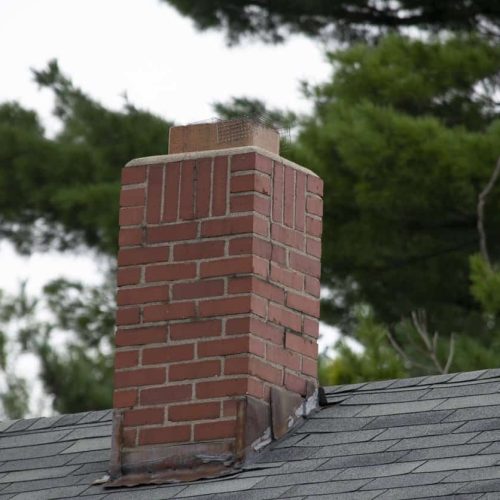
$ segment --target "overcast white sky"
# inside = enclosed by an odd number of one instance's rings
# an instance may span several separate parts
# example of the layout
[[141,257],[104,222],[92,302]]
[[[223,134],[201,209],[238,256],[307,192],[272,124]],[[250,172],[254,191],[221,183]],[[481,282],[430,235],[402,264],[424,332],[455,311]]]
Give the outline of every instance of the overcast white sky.
[[[41,92],[33,82],[30,68],[43,68],[52,57],[58,59],[60,67],[78,86],[106,105],[115,108],[122,107],[124,91],[132,103],[181,124],[200,121],[215,116],[210,104],[237,96],[258,97],[273,106],[306,113],[310,106],[300,95],[300,81],[317,82],[324,81],[330,73],[330,67],[325,61],[323,47],[299,36],[283,45],[271,46],[253,42],[230,48],[226,46],[223,34],[218,32],[201,33],[195,30],[191,21],[178,15],[174,9],[157,0],[0,0],[0,101],[15,100],[39,112],[49,132],[54,133],[57,124],[51,116],[52,99],[49,91]],[[0,242],[1,288],[14,291],[21,280],[28,279],[29,289],[36,291],[48,280],[60,275],[95,282],[99,280],[99,272],[92,258],[54,255],[36,255],[29,258],[19,258],[8,244]],[[332,342],[329,335],[325,342]]]

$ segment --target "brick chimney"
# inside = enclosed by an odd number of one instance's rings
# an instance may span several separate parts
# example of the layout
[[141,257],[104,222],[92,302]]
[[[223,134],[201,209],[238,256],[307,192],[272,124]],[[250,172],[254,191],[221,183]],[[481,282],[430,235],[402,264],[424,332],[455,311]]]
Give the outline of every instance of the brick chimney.
[[114,406],[115,412],[109,486],[206,478],[230,473],[266,445],[285,434],[295,422],[317,407],[317,346],[319,309],[322,197],[323,182],[312,172],[277,155],[280,139],[275,131],[241,119],[224,122],[175,127],[170,132],[170,152],[174,154],[132,160],[123,168],[120,213]]

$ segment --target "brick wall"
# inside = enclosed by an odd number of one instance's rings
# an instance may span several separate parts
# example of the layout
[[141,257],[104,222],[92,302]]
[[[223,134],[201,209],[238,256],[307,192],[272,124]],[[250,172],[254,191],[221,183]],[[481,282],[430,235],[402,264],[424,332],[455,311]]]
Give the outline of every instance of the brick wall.
[[319,313],[322,195],[322,181],[312,173],[274,155],[227,150],[216,153],[175,155],[132,163],[123,170],[120,216],[114,406],[123,410],[123,447],[130,448],[167,443],[194,443],[225,440],[229,443],[236,438],[236,400],[246,395],[268,403],[272,385],[305,396],[307,389],[316,384],[317,339]]

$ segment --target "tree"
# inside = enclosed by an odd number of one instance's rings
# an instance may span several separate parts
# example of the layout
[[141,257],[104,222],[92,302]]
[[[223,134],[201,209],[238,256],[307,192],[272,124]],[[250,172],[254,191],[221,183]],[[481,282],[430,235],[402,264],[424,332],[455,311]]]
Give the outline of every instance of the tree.
[[[458,338],[452,369],[457,370],[471,369],[492,364],[492,357],[487,355],[496,342],[482,309],[469,292],[469,257],[479,249],[476,212],[478,196],[490,177],[499,154],[500,122],[495,95],[498,91],[500,52],[498,47],[476,38],[452,38],[445,42],[422,42],[390,35],[375,46],[357,45],[329,56],[336,73],[331,82],[306,90],[315,103],[315,113],[305,122],[293,158],[318,172],[325,180],[325,205],[324,234],[323,253],[323,284],[336,291],[334,298],[323,305],[323,318],[340,326],[345,333],[356,335],[360,322],[354,313],[362,303],[371,308],[375,323],[383,325],[414,362],[408,368],[413,375],[437,370],[417,331],[424,326],[411,320],[416,310],[425,310],[425,329],[431,336],[438,331],[443,341],[439,351],[441,366],[445,365],[451,334]],[[498,236],[500,191],[497,185],[492,191],[486,209],[486,231],[493,261],[500,259],[500,240]],[[473,345],[478,356],[462,354]]]
[[500,33],[500,5],[490,0],[442,0],[438,1],[418,0],[340,0],[330,1],[308,0],[300,1],[280,0],[266,1],[244,0],[206,0],[202,2],[190,0],[164,0],[177,9],[180,13],[193,19],[199,30],[218,29],[225,31],[229,41],[233,43],[240,41],[242,36],[256,37],[267,42],[275,43],[282,41],[291,34],[299,33],[314,37],[334,37],[346,41],[375,39],[384,34],[409,28],[416,28],[432,33],[444,31],[481,33],[489,37],[498,37]]
[[[29,297],[24,286],[16,297],[0,295],[0,372],[4,374],[0,397],[5,413],[14,418],[22,416],[27,410],[27,391],[25,381],[14,373],[13,358],[21,352],[30,352],[39,360],[41,381],[57,412],[70,412],[111,407],[115,289],[114,274],[118,235],[118,201],[122,166],[132,158],[166,152],[168,132],[171,123],[151,113],[137,108],[126,100],[122,111],[107,109],[75,86],[60,70],[56,61],[51,61],[44,70],[33,72],[39,86],[52,90],[55,96],[55,114],[63,126],[55,138],[47,137],[35,112],[23,108],[17,103],[0,103],[0,236],[11,241],[19,251],[25,253],[52,248],[64,251],[94,252],[107,260],[107,274],[102,285],[95,287],[59,280],[47,284],[40,297]],[[54,337],[64,340],[64,348],[57,348]]]

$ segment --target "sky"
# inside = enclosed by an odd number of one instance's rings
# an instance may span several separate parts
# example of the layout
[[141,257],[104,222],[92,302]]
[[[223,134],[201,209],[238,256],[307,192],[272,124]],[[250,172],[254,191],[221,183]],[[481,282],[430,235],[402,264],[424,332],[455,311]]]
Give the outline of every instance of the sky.
[[[51,113],[53,102],[50,91],[41,91],[33,81],[31,69],[43,69],[51,59],[57,59],[61,69],[76,85],[108,107],[120,109],[124,102],[124,94],[136,106],[153,112],[178,124],[197,122],[215,117],[211,104],[217,101],[226,101],[235,95],[262,99],[270,106],[306,114],[311,108],[300,92],[300,82],[318,83],[327,79],[332,70],[324,55],[324,46],[298,35],[282,45],[273,46],[250,40],[233,48],[227,46],[223,33],[215,31],[201,33],[195,29],[191,20],[182,17],[166,3],[152,0],[0,0],[0,102],[15,100],[39,113],[49,135],[55,135],[59,125]],[[60,276],[87,281],[94,284],[100,282],[101,268],[92,255],[36,254],[28,258],[20,258],[8,243],[0,242],[1,288],[15,293],[20,282],[27,280],[29,292],[35,293],[49,280]],[[323,326],[320,349],[332,343],[335,333]]]

